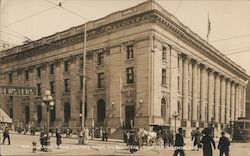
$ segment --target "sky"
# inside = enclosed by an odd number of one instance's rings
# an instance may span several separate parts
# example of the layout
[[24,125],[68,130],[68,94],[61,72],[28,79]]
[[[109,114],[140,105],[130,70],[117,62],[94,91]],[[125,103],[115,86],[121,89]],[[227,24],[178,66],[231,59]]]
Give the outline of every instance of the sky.
[[[84,23],[86,20],[93,20],[101,18],[116,11],[122,10],[136,5],[147,0],[0,0],[0,39],[12,43],[19,45],[25,40],[29,39],[33,41],[56,33]],[[236,63],[245,69],[250,76],[250,0],[154,0],[169,12],[175,16],[185,25],[201,37],[206,40],[208,25],[208,15],[211,25],[211,29],[209,39],[210,44],[211,44]],[[58,4],[61,3],[61,7],[54,4]]]

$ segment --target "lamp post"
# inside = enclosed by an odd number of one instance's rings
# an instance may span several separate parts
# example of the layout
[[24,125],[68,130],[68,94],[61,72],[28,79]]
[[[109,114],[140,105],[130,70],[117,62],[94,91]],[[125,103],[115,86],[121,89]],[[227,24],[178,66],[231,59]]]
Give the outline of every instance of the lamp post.
[[176,132],[176,120],[179,115],[179,113],[175,111],[173,115],[172,116],[174,117],[175,121],[175,134]]
[[47,138],[46,142],[47,146],[47,150],[45,151],[48,151],[48,148],[50,145],[49,129],[50,115],[50,109],[53,109],[54,104],[53,99],[52,95],[51,97],[51,92],[48,90],[45,91],[45,97],[44,95],[42,102],[43,100],[43,105],[46,105],[47,111],[47,136],[46,140]]

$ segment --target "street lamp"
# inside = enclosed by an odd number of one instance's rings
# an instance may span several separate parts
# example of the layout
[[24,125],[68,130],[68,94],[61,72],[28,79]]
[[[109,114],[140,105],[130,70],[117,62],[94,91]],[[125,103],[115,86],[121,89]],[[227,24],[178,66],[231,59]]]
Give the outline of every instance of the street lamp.
[[43,100],[43,105],[46,105],[47,111],[47,139],[46,137],[47,150],[45,151],[48,151],[48,148],[50,145],[49,129],[50,115],[50,109],[53,109],[54,104],[53,99],[52,95],[51,97],[51,92],[48,90],[45,91],[45,97],[44,95],[42,102]]
[[179,115],[179,113],[175,111],[173,115],[172,116],[174,117],[175,121],[175,134],[176,132],[176,120]]

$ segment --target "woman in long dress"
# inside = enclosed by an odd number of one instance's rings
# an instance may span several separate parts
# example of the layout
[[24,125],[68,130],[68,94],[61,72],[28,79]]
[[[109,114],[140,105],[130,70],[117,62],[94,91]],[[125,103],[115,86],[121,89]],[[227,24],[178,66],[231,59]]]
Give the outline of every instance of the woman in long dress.
[[212,144],[215,150],[216,149],[215,142],[211,136],[210,135],[209,136],[210,132],[208,128],[206,128],[203,130],[203,134],[204,132],[205,136],[204,135],[201,141],[203,148],[203,156],[211,156],[213,155]]

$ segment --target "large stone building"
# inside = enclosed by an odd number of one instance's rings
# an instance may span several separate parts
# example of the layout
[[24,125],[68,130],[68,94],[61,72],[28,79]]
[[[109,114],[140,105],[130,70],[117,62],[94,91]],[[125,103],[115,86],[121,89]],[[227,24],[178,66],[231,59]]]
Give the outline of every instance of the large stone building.
[[[87,41],[86,66],[86,87],[85,122],[86,126],[106,126],[117,130],[123,126],[145,127],[149,129],[149,125],[168,125],[173,129],[175,125],[174,113],[180,114],[176,119],[176,127],[182,126],[188,136],[191,130],[198,126],[202,128],[213,124],[217,130],[226,127],[230,120],[245,116],[245,99],[248,76],[244,70],[184,25],[177,19],[154,1],[148,1],[131,8],[111,14],[103,18],[87,23]],[[73,127],[81,125],[81,107],[82,91],[83,47],[84,25],[80,25],[44,38],[4,51],[4,56],[0,58],[1,66],[0,85],[10,85],[33,86],[37,87],[37,95],[29,97],[7,96],[1,96],[1,107],[12,116],[14,122],[22,121],[26,123],[34,121],[41,126],[46,120],[46,108],[41,105],[45,90],[50,89],[55,100],[55,109],[51,111],[51,121],[53,126],[68,126]]]
[[250,119],[250,84],[249,80],[247,85],[246,92],[246,111],[245,109],[246,113],[245,112],[246,115],[244,116],[248,119]]

